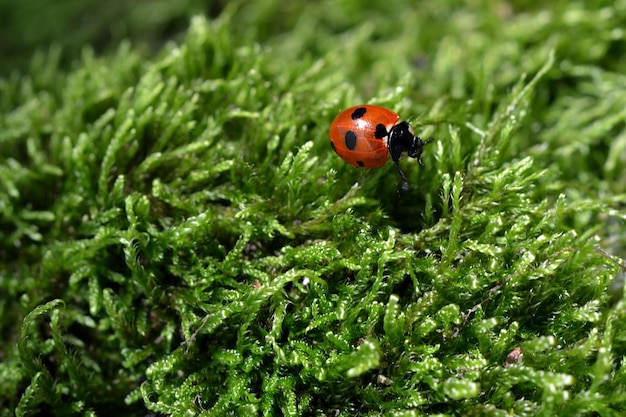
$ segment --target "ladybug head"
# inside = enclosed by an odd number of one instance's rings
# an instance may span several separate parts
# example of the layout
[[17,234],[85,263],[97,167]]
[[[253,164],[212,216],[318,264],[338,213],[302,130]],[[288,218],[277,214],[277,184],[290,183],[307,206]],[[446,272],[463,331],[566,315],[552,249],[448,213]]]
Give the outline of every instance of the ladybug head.
[[395,164],[397,163],[401,157],[403,153],[407,153],[409,157],[416,158],[419,164],[423,166],[423,162],[421,158],[424,146],[434,140],[434,138],[430,138],[424,141],[419,137],[415,136],[410,126],[407,122],[403,121],[394,126],[389,133],[389,137],[388,144],[390,155]]
[[423,166],[423,162],[421,157],[423,152],[423,147],[434,140],[434,138],[423,140],[419,137],[415,136],[410,126],[407,122],[403,121],[395,125],[389,132],[388,145],[390,155],[395,167],[402,179],[402,191],[408,191],[408,181],[405,175],[398,166],[398,162],[403,153],[407,153],[409,157],[416,158],[419,164]]

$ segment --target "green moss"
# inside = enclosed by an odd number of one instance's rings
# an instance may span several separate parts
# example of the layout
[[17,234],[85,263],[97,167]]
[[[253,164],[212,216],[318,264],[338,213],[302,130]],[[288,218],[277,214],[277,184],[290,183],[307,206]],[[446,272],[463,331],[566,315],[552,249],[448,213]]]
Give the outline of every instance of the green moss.
[[[621,415],[626,405],[625,377],[621,365],[626,339],[622,287],[610,284],[620,269],[593,247],[624,258],[626,114],[623,2],[491,3],[391,2],[281,2],[265,0],[212,8],[215,18],[193,17],[185,36],[149,55],[142,37],[121,43],[113,53],[96,53],[87,46],[66,65],[73,48],[62,40],[32,57],[30,70],[16,70],[0,80],[0,411],[0,415],[147,415],[455,415],[524,416]],[[412,161],[400,162],[410,179],[411,191],[399,195],[395,169],[358,170],[344,163],[328,147],[327,126],[340,109],[365,101],[390,107],[409,120],[421,136],[437,138],[425,150],[423,168]],[[175,21],[181,12],[162,10],[159,19]]]

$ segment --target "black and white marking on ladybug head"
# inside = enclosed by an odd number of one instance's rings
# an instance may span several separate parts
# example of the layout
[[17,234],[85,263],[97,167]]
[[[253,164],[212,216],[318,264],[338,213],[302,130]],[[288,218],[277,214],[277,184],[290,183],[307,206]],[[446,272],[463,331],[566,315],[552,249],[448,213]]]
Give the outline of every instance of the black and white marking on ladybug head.
[[391,130],[389,134],[388,144],[390,155],[393,161],[396,162],[400,159],[403,153],[407,153],[409,157],[417,158],[420,165],[423,165],[421,158],[424,146],[435,139],[431,138],[425,141],[419,137],[415,136],[409,124],[403,121],[395,125]]
[[423,140],[419,137],[415,136],[408,122],[402,121],[394,126],[389,133],[388,143],[389,153],[393,163],[402,179],[402,190],[408,190],[408,181],[405,175],[398,166],[398,162],[405,152],[409,157],[416,158],[421,167],[424,165],[422,159],[423,147],[434,140],[434,138]]

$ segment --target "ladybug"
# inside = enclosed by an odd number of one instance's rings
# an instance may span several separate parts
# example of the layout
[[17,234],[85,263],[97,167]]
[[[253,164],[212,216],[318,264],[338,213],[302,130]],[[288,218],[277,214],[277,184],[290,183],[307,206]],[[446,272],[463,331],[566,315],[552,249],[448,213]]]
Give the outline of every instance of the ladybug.
[[405,175],[398,166],[398,162],[403,154],[407,153],[409,157],[416,158],[419,164],[423,166],[422,155],[424,145],[432,142],[434,138],[423,140],[419,137],[415,136],[408,122],[400,121],[400,116],[391,110],[380,106],[363,104],[349,108],[341,112],[332,122],[329,134],[331,146],[344,161],[356,167],[375,168],[384,165],[390,155],[394,165],[402,180],[402,190],[408,190],[408,181]]

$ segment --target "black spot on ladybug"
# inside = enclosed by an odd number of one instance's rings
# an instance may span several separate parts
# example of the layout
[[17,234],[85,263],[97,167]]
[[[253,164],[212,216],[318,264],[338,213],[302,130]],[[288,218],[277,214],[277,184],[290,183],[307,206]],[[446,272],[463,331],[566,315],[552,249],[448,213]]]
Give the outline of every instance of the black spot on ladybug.
[[388,134],[388,132],[386,128],[383,124],[379,124],[376,126],[375,135],[374,133],[375,138],[380,139],[381,139],[387,136]]
[[356,146],[357,138],[356,134],[352,131],[347,131],[345,135],[345,143],[346,147],[350,150],[354,150]]
[[356,161],[356,162],[360,167],[364,167],[364,162],[362,161]]
[[362,107],[355,109],[351,116],[352,120],[356,120],[363,117],[363,116],[366,112],[366,108]]
[[336,148],[335,147],[334,142],[331,141],[330,144],[333,150],[336,152]]

